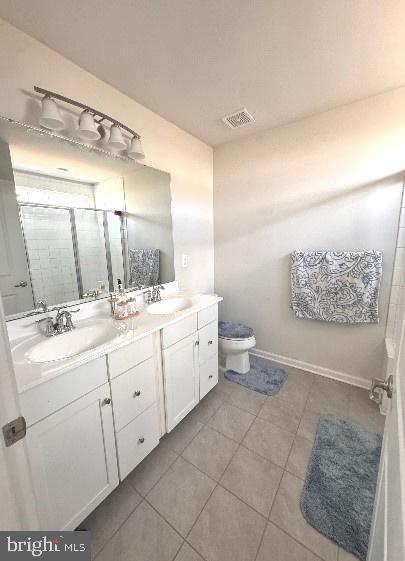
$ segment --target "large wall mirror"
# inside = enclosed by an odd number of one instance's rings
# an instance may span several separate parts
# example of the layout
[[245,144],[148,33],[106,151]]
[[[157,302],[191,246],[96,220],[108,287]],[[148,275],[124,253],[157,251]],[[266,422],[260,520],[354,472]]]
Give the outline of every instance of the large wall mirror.
[[7,319],[13,319],[36,311],[43,301],[48,306],[69,305],[85,300],[105,297],[116,288],[119,278],[128,290],[174,281],[174,272],[170,182],[170,174],[134,162],[102,155],[21,129],[16,124],[1,122],[0,127],[0,289]]

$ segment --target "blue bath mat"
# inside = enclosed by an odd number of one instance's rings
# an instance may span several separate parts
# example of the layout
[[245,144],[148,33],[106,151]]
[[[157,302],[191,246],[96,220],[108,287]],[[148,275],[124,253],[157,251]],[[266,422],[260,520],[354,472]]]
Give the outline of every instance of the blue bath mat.
[[226,370],[224,376],[230,381],[235,382],[250,389],[266,395],[273,396],[277,394],[281,389],[287,377],[287,374],[285,370],[276,366],[268,360],[258,358],[254,356],[250,356],[250,364],[251,368],[247,374],[241,374],[231,370]]
[[339,419],[333,416],[321,416],[318,423],[315,441],[310,459],[301,500],[301,510],[307,522],[317,530],[363,561],[366,560],[382,441],[381,435],[367,430],[359,424]]

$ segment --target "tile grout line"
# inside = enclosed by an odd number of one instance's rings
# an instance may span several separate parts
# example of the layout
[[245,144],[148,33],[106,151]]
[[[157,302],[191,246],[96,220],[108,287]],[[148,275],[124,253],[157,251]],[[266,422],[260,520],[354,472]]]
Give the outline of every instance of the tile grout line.
[[[292,452],[296,439],[298,435],[299,428],[301,424],[304,414],[305,414],[311,391],[312,387],[315,383],[315,378],[309,388],[308,394],[306,398],[302,414],[301,415],[297,428],[294,435],[294,439],[289,453],[286,461],[284,471],[286,471],[290,473],[287,468],[288,463],[291,456]],[[313,442],[312,445],[313,447]]]
[[140,506],[144,500],[144,496],[143,498],[140,494],[141,499],[140,501],[117,529],[109,538],[105,543],[100,549],[93,559],[93,557],[92,556],[92,560],[94,560],[98,557],[108,544],[122,527],[129,519]]
[[[192,438],[186,446],[181,453],[179,453],[170,448],[171,451],[177,454],[177,456],[164,473],[161,474],[161,475],[155,483],[146,494],[143,498],[145,500],[156,510],[146,497],[152,492],[152,491],[160,482],[163,478],[170,470],[178,460],[180,458],[181,458],[188,463],[197,469],[202,473],[208,477],[213,478],[203,472],[193,464],[185,459],[182,455],[184,451],[191,443],[201,431],[205,424],[201,423],[203,426]],[[163,516],[159,513],[163,518]]]
[[[267,517],[261,537],[256,552],[254,559],[254,561],[257,561],[257,558],[260,552],[261,548],[267,528],[268,528],[269,521],[269,517],[279,489],[284,473],[284,468],[282,468],[283,470],[280,480],[277,486],[277,489],[275,493],[271,504],[269,509],[269,513]],[[269,401],[269,396],[267,396],[267,398],[260,409],[256,417],[256,419],[260,418],[259,415],[265,405]],[[287,464],[288,459],[287,457],[286,462]],[[280,392],[282,389],[281,387]],[[259,455],[261,458],[260,454]]]
[[[292,445],[287,459],[285,465],[283,469],[283,473],[281,478],[271,506],[268,517],[268,520],[270,523],[270,519],[277,496],[279,492],[282,480],[286,471],[286,467],[294,444],[295,438],[294,436],[294,440]],[[298,424],[297,432],[298,432],[301,421],[304,414],[307,403],[309,396],[310,390],[314,382],[313,382],[310,387],[307,398],[305,402],[303,413],[302,413],[299,425]]]
[[[207,426],[207,424],[222,405],[221,403],[214,413],[209,418],[206,423],[199,421],[203,426],[193,437],[190,441],[185,447],[179,455],[176,451],[177,457],[172,463],[166,471],[149,491],[147,494],[148,495],[152,490],[160,481],[163,477],[177,461],[181,457],[185,461],[191,465],[201,473],[208,477],[216,483],[213,489],[196,518],[196,519],[186,537],[183,537],[175,527],[166,519],[164,515],[157,510],[149,501],[145,495],[144,500],[181,538],[183,540],[180,546],[175,555],[171,560],[174,561],[180,550],[183,546],[185,542],[197,553],[202,557],[203,561],[207,561],[202,556],[187,540],[187,538],[201,514],[216,488],[218,484],[213,478],[209,476],[196,466],[187,460],[182,455],[185,450],[193,441],[201,431],[203,427]],[[229,464],[226,465],[226,470]],[[170,448],[172,451],[174,450]]]
[[[317,553],[312,550],[306,545],[295,537],[290,534],[289,533],[286,529],[281,527],[278,523],[272,520],[269,520],[269,523],[273,524],[275,526],[293,540],[308,551],[313,555],[322,561],[329,561],[322,557]],[[335,545],[336,545],[338,549],[340,547],[334,542],[328,538],[331,543]],[[338,557],[335,557],[337,558],[331,561],[338,561]]]
[[[204,504],[197,517],[189,531],[185,539],[190,546],[193,547],[191,543],[189,543],[188,539],[192,531],[200,518],[201,515],[207,505],[213,494],[219,485],[219,484],[220,483],[215,481],[216,484],[211,493]],[[232,455],[230,459],[225,467],[221,476],[221,478],[229,466],[237,452],[240,446],[240,444],[239,444]],[[201,555],[199,552],[198,553]]]
[[[322,561],[326,561],[325,559],[319,556],[319,555],[289,533],[286,529],[281,527],[274,521],[270,519],[273,509],[281,484],[285,472],[296,477],[302,481],[306,481],[292,474],[284,468],[283,475],[281,479],[271,507],[268,519],[268,523],[274,524],[279,530],[283,532],[287,535],[297,543],[303,547],[308,551],[317,557]],[[306,410],[307,404],[309,399],[310,391],[315,382],[315,378],[312,384],[311,384],[305,404],[303,412],[301,416],[301,420]],[[338,561],[339,550],[337,550],[337,556],[335,561]],[[331,539],[330,542],[335,543]],[[298,426],[297,433],[299,429]],[[288,458],[286,464],[287,466]],[[289,455],[290,457],[291,450]]]
[[[210,499],[216,489],[219,485],[219,481],[213,480],[214,479],[210,478],[214,481],[215,481],[215,485],[212,491],[207,500],[204,504],[190,530],[187,535],[185,539],[187,539],[192,531],[194,527],[201,515],[203,511]],[[233,459],[236,453],[239,448],[239,446],[238,445],[234,452],[232,455],[225,468],[223,472],[224,474]],[[197,469],[200,469],[189,462],[192,465]],[[205,473],[201,471],[203,470],[198,470],[202,473]],[[183,460],[187,461],[186,459]]]
[[[321,561],[328,561],[317,553],[310,549],[310,548],[295,537],[290,535],[286,529],[281,527],[278,523],[272,520],[269,520],[269,523],[274,525],[275,526],[282,532],[287,535],[287,536],[298,544],[313,555],[314,556]],[[331,540],[330,541],[336,545],[338,545],[336,543]],[[338,561],[338,557],[336,559],[332,561]]]
[[[166,470],[160,475],[158,479],[148,491],[145,495],[142,494],[134,485],[134,484],[129,481],[128,482],[131,487],[132,488],[143,498],[141,499],[145,499],[146,497],[169,470],[172,466],[177,460],[180,455],[177,452],[173,451],[170,447],[170,451],[177,455],[176,456],[173,461],[169,464]],[[139,464],[139,465],[135,467],[133,471],[134,471],[142,464]],[[132,472],[130,472],[127,477],[127,479]],[[159,446],[159,445],[154,449],[156,450]],[[146,460],[148,456],[144,459]]]
[[[281,483],[285,472],[289,473],[286,469],[289,457],[290,457],[293,446],[294,445],[295,437],[289,454],[284,467],[283,470],[283,474],[281,478],[271,507],[269,512],[268,521],[270,521],[270,519],[277,496],[280,489]],[[298,426],[297,432],[298,432],[301,421],[306,409],[307,404],[309,397],[310,391],[315,381],[314,379],[308,391],[308,393],[307,398],[306,398],[303,412],[301,416],[300,422]],[[290,535],[288,532],[286,534]]]
[[[211,494],[186,537],[187,544],[189,543],[187,539],[195,526],[207,504],[215,490],[219,487],[232,494],[236,499],[241,501],[246,506],[251,509],[262,517],[265,521],[263,531],[257,547],[256,553],[254,557],[254,561],[256,561],[268,524],[268,520],[260,513],[254,509],[239,497],[227,489],[223,487],[220,483],[222,479],[233,459],[236,455],[238,451],[242,446],[247,449],[247,447],[242,445],[242,443],[253,424],[254,424],[255,420],[259,418],[259,414],[270,396],[266,396],[266,398],[263,403],[258,410],[256,414],[249,412],[254,417],[250,425],[243,436],[236,449],[234,453],[230,459],[214,489]],[[238,407],[233,404],[228,402],[228,404],[240,410],[245,411],[244,409]],[[274,502],[277,492],[276,492],[274,496],[273,502]],[[219,431],[216,431],[221,434],[223,434]],[[280,479],[279,486],[281,481],[282,477]],[[269,460],[266,458],[267,462]]]

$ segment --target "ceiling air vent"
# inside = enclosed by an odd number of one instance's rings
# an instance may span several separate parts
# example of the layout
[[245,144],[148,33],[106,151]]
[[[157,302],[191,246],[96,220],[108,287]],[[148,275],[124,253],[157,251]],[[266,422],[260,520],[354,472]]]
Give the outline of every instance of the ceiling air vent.
[[222,118],[222,121],[232,129],[239,128],[247,125],[250,123],[255,122],[255,120],[245,107],[240,110],[231,114],[227,115]]

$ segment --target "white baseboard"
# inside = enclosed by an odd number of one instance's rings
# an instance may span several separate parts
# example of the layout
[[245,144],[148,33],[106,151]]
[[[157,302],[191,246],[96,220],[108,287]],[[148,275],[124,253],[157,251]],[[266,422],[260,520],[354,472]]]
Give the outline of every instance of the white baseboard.
[[316,374],[352,385],[366,389],[370,389],[371,384],[371,380],[369,380],[351,375],[347,373],[341,372],[295,359],[265,351],[259,349],[255,349],[249,353],[251,354],[266,359]]

